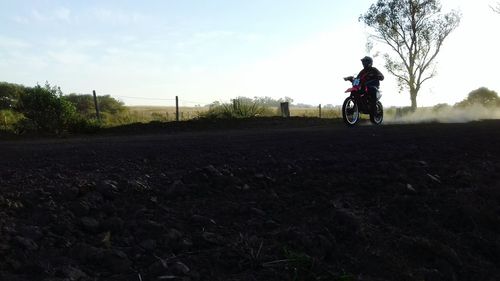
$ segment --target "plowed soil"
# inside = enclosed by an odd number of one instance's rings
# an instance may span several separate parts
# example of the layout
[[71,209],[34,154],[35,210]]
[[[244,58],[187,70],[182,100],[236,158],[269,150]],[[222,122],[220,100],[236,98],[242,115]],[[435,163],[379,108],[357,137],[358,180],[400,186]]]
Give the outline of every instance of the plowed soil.
[[0,141],[0,280],[137,280],[419,280],[500,280],[500,121],[486,121],[463,124],[367,125],[348,128],[338,121],[294,118],[289,120],[273,119],[138,125],[105,131],[96,135],[56,139],[20,139]]

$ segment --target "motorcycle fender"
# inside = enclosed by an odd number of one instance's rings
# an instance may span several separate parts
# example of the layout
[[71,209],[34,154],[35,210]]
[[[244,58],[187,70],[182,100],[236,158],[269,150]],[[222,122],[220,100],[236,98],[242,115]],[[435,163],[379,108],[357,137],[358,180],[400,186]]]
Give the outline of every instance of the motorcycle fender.
[[357,88],[353,87],[348,89],[345,91],[345,93],[354,92],[358,90]]

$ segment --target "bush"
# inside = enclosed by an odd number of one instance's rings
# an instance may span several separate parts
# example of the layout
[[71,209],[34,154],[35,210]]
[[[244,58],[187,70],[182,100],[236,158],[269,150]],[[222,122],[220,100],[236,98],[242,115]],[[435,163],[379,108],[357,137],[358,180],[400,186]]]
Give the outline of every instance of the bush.
[[40,132],[53,133],[60,133],[69,129],[76,119],[76,110],[73,104],[68,101],[63,97],[60,89],[56,87],[52,87],[47,83],[43,88],[39,85],[32,88],[28,88],[21,94],[17,105],[15,109],[27,119],[20,123],[20,126],[27,130],[35,130]]
[[468,97],[464,100],[460,102],[455,105],[457,107],[467,107],[476,104],[482,105],[486,107],[496,107],[500,106],[500,99],[495,91],[490,90],[485,87],[481,87],[469,93]]
[[260,116],[270,116],[275,115],[271,109],[260,104],[256,102],[252,102],[247,100],[235,99],[232,104],[230,103],[225,104],[215,103],[211,106],[207,112],[200,113],[200,118],[204,118],[215,119],[213,118],[221,119],[244,118],[248,118]]
[[92,133],[96,132],[103,127],[102,126],[101,124],[98,120],[94,119],[87,119],[80,117],[77,118],[73,119],[71,123],[69,124],[68,131],[72,133]]
[[433,106],[432,110],[434,111],[432,112],[439,112],[443,110],[444,109],[449,109],[451,106],[445,103],[441,103],[439,104],[438,104],[434,106]]
[[[96,113],[93,95],[74,94],[74,93],[64,97],[69,101],[75,106],[77,113],[84,117],[90,118],[94,118]],[[123,102],[117,100],[108,95],[103,96],[97,96],[100,112],[103,113],[118,114],[122,113],[126,110]]]
[[23,117],[22,115],[12,110],[8,109],[6,110],[0,110],[0,129],[6,131],[11,131],[15,129],[15,124],[19,122]]
[[25,91],[25,87],[21,85],[13,84],[12,83],[0,82],[0,110],[13,108],[16,104],[21,94]]

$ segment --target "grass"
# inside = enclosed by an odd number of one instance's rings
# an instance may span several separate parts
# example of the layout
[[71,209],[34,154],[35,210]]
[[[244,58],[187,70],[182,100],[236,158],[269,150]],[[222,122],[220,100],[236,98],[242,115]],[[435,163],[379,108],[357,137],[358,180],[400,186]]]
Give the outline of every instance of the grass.
[[[268,116],[268,117],[280,115],[278,107],[264,107],[253,104],[249,105],[243,104],[237,104],[235,109],[233,104],[223,104],[217,107],[211,108],[207,106],[201,107],[180,107],[180,120],[189,120],[203,117],[207,118],[226,117],[241,117]],[[126,113],[129,123],[147,123],[153,121],[175,121],[175,107],[157,106],[127,106],[128,112]],[[290,115],[293,117],[319,117],[319,108],[305,108],[290,106]],[[341,118],[341,113],[340,108],[322,108],[322,118]],[[126,121],[121,124],[126,124]]]
[[284,250],[284,254],[288,262],[288,266],[289,272],[291,276],[291,280],[295,281],[306,280],[316,280],[315,274],[313,273],[314,261],[310,256],[302,252],[292,250],[286,247],[282,250]]
[[276,112],[270,107],[266,107],[255,102],[247,102],[239,100],[234,100],[233,103],[226,103],[214,105],[209,107],[209,110],[199,115],[199,117],[203,118],[214,119],[225,119],[244,118],[261,117],[265,116],[268,117],[272,116],[276,116]]
[[0,110],[0,130],[7,131],[14,131],[16,126],[16,123],[20,121],[22,119],[22,115],[11,110]]
[[[137,120],[140,120],[144,122],[157,121],[176,121],[176,108],[173,106],[127,106],[128,114],[132,116]],[[179,120],[188,120],[193,119],[199,117],[200,114],[209,110],[209,107],[179,107]]]
[[[438,120],[444,122],[455,122],[459,120],[472,120],[484,118],[500,119],[500,110],[494,108],[486,110],[482,107],[468,107],[463,109],[446,106],[418,108],[416,112],[409,112],[408,108],[388,107],[384,109],[384,118],[386,124],[398,122],[403,123],[428,122]],[[179,107],[179,121],[185,121],[195,119],[239,118],[270,117],[280,116],[279,107],[267,107],[254,103],[245,103],[236,101],[236,103],[218,104],[210,106]],[[91,130],[101,127],[106,128],[138,123],[163,122],[176,121],[176,110],[174,106],[127,106],[125,111],[115,114],[101,113],[102,123],[90,120],[90,126],[75,129]],[[0,110],[0,131],[7,133],[16,133],[19,122],[23,116],[11,110]],[[290,109],[290,117],[309,117],[316,118],[320,115],[318,107],[296,107],[292,105]],[[321,118],[335,119],[342,118],[340,106],[321,108]]]
[[[290,115],[293,117],[319,117],[319,108],[307,108],[293,107],[294,106],[290,107]],[[337,108],[322,108],[321,113],[321,118],[341,118],[341,108],[339,107]]]

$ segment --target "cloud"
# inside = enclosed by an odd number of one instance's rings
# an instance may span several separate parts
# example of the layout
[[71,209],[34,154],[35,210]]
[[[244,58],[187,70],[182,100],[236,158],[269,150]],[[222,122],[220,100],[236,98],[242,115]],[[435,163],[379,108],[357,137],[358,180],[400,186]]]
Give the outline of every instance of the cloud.
[[11,20],[19,24],[27,24],[49,22],[71,22],[73,19],[71,10],[67,8],[63,7],[56,7],[56,8],[47,12],[42,11],[37,9],[32,9],[28,14],[24,15],[15,15],[11,17]]
[[135,24],[146,21],[148,17],[138,13],[128,13],[123,11],[106,9],[102,8],[98,8],[100,9],[95,9],[92,13],[94,17],[98,20],[104,23],[115,25],[126,25]]
[[258,41],[263,38],[262,37],[260,34],[254,33],[241,33],[243,34],[239,34],[239,36],[238,36],[240,40],[246,43],[253,43]]
[[225,38],[232,36],[236,34],[236,32],[220,30],[214,30],[212,31],[202,32],[196,33],[195,32],[194,37],[202,40],[212,40],[216,39]]
[[75,40],[73,40],[69,38],[53,38],[47,41],[50,41],[48,42],[47,42],[47,46],[52,49],[68,49],[68,48],[80,50],[96,48],[104,45],[104,43],[100,40],[90,38],[86,38]]
[[28,24],[30,23],[30,19],[27,17],[16,15],[12,17],[11,16],[11,20],[15,22],[15,23],[22,24]]
[[71,20],[71,12],[69,9],[62,7],[60,7],[55,10],[55,19],[68,22]]
[[47,21],[51,18],[49,16],[45,15],[41,12],[36,9],[33,9],[31,12],[31,18],[36,21],[43,22]]
[[0,48],[11,49],[15,49],[28,48],[31,46],[28,42],[16,38],[6,37],[0,35]]
[[0,73],[2,73],[2,76],[5,81],[17,81],[18,77],[25,76],[31,76],[32,72],[39,73],[47,73],[43,71],[45,71],[49,64],[46,58],[41,56],[36,55],[28,52],[23,51],[19,49],[16,49],[9,52],[8,54],[2,61],[4,69],[0,69]]
[[176,47],[179,49],[183,49],[192,47],[196,47],[207,43],[208,42],[214,42],[232,37],[237,33],[231,31],[217,30],[210,30],[212,31],[196,32],[188,36],[187,36],[181,40],[176,43]]
[[207,30],[209,31],[195,32],[177,39],[174,44],[177,53],[184,56],[188,53],[192,53],[190,56],[194,55],[192,52],[193,50],[204,51],[209,47],[226,48],[230,42],[235,44],[242,43],[247,44],[256,42],[262,38],[259,34],[239,32],[227,30]]
[[48,56],[57,62],[62,64],[73,65],[83,64],[89,61],[89,56],[83,53],[71,50],[68,50],[64,51],[60,51],[56,52],[52,51],[48,52]]

